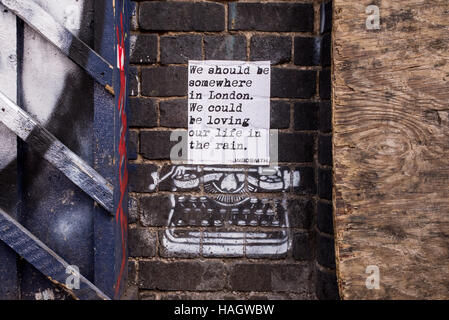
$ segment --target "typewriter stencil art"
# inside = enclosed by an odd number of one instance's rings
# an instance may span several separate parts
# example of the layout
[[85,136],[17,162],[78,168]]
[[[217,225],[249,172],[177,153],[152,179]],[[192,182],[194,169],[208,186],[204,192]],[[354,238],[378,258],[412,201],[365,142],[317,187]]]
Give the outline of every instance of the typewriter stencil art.
[[[277,256],[286,254],[290,246],[289,227],[286,192],[291,185],[298,185],[300,177],[298,171],[292,172],[288,169],[282,170],[278,167],[272,168],[267,172],[266,167],[244,169],[240,168],[214,167],[196,167],[174,166],[169,172],[158,180],[156,172],[153,176],[157,184],[170,178],[172,187],[171,202],[172,206],[167,223],[167,228],[163,235],[162,244],[166,252],[176,255],[231,256],[240,256],[245,255],[249,257]],[[192,195],[187,192],[179,192],[184,190],[188,191],[199,187],[201,184],[203,189],[202,196]],[[152,185],[149,189],[154,189],[156,185]]]

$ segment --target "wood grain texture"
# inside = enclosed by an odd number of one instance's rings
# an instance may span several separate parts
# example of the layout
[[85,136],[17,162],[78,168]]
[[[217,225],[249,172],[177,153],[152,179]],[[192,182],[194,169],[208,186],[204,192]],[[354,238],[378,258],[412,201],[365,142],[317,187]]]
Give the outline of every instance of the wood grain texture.
[[10,100],[0,91],[0,121],[5,125],[32,148],[64,174],[68,178],[96,201],[103,207],[108,210],[111,215],[114,215],[113,187],[110,183],[78,156],[57,139],[46,129],[35,120],[31,116]]
[[[449,2],[445,0],[393,0],[371,1],[334,0],[333,53],[333,67],[334,193],[337,264],[340,294],[343,299],[412,299],[449,298]],[[364,8],[375,3],[380,7],[381,30],[366,30],[365,23],[367,16]],[[377,265],[380,270],[380,289],[368,290],[364,284],[368,275],[365,271],[368,265]]]

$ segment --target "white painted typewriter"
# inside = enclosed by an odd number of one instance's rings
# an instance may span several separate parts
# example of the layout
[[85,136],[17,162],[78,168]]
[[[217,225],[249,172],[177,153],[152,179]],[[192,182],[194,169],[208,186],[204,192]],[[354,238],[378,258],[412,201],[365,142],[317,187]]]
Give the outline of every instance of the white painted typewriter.
[[[172,208],[169,214],[168,227],[163,236],[162,243],[164,247],[168,252],[176,254],[201,254],[205,256],[268,256],[285,254],[290,246],[287,204],[285,194],[273,194],[285,192],[291,184],[291,179],[295,185],[299,180],[299,173],[295,172],[292,178],[289,170],[282,171],[277,167],[268,172],[264,172],[264,168],[246,170],[233,168],[205,167],[174,167],[161,181],[170,177],[173,181],[173,191],[180,191],[195,188],[202,182],[206,196],[196,196],[185,193],[171,195]],[[272,193],[274,198],[266,195]],[[256,198],[257,194],[264,195]]]

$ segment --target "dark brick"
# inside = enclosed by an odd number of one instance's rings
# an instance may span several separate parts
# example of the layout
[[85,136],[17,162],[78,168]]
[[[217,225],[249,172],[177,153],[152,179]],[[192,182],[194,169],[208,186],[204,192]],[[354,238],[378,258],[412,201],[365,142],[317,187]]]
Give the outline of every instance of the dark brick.
[[145,98],[130,98],[129,101],[130,118],[128,123],[130,127],[157,127],[157,116],[156,103],[153,99]]
[[306,291],[310,291],[309,284],[312,277],[312,273],[308,265],[288,264],[284,262],[282,264],[278,264],[272,265],[273,270],[271,275],[272,287],[272,292],[293,292],[298,293]]
[[273,294],[269,293],[250,293],[248,298],[242,298],[240,299],[255,300],[312,300],[316,299],[314,293],[308,292],[303,292],[301,293],[277,293]]
[[278,140],[279,145],[278,146],[279,158],[278,156],[280,162],[309,162],[313,161],[314,140],[313,135],[300,133],[280,133]]
[[158,167],[154,165],[148,164],[131,164],[128,166],[129,172],[129,188],[128,186],[130,192],[152,192],[153,190],[149,188],[150,185],[155,183],[151,174],[157,171]]
[[136,285],[137,283],[137,273],[136,262],[132,260],[128,260],[128,283],[131,285]]
[[328,133],[332,131],[332,109],[331,102],[325,101],[327,102],[321,102],[319,106],[320,111],[319,112],[319,127],[320,131],[324,133]]
[[318,147],[318,157],[319,163],[323,165],[327,165],[331,166],[332,164],[332,136],[325,136],[321,135],[319,136]]
[[187,72],[187,68],[183,66],[168,66],[164,67],[155,67],[142,69],[142,95],[147,96],[183,96],[187,94],[187,81],[188,77]]
[[160,40],[161,52],[160,60],[162,64],[172,64],[187,63],[188,60],[202,60],[202,39],[201,35],[194,35],[186,34],[188,35],[168,36],[162,36]]
[[330,70],[327,69],[320,72],[319,79],[319,86],[320,98],[322,99],[329,100],[331,97],[331,75]]
[[332,204],[321,201],[318,201],[317,208],[317,226],[319,231],[332,235],[333,235],[334,232],[333,227],[333,211]]
[[313,257],[312,253],[313,249],[311,245],[311,240],[309,234],[305,232],[298,232],[293,235],[293,248],[292,253],[293,257],[295,260],[304,261],[310,261]]
[[120,300],[138,300],[139,298],[139,292],[138,288],[135,284],[133,285],[130,283],[129,282],[120,298]]
[[332,200],[332,170],[330,169],[319,169],[318,172],[318,194],[320,198],[328,200]]
[[130,224],[135,223],[138,221],[138,217],[139,213],[138,212],[138,200],[132,196],[130,194],[128,197],[128,223]]
[[135,1],[131,1],[130,4],[130,13],[131,19],[130,26],[131,30],[135,31],[138,30],[139,26],[138,25],[137,11],[138,5]]
[[130,63],[144,64],[153,63],[157,61],[158,44],[157,35],[147,34],[140,34],[136,35],[131,35],[130,40]]
[[226,36],[205,36],[204,40],[205,50],[205,58],[208,60],[246,60],[246,37],[241,35],[228,35]]
[[282,37],[276,36],[252,36],[250,43],[250,60],[255,61],[266,61],[270,60],[272,64],[279,64],[286,63],[290,62],[291,58],[291,52],[292,44],[291,37],[283,36]]
[[339,300],[339,295],[337,283],[337,279],[335,273],[329,273],[321,271],[317,266],[316,271],[316,294],[318,299],[323,300]]
[[139,81],[140,83],[139,70],[134,66],[129,66],[129,95],[132,96],[137,96],[139,93]]
[[273,129],[282,129],[289,128],[290,122],[290,105],[288,102],[284,101],[276,100],[272,100],[270,106],[270,128]]
[[283,3],[239,3],[233,2],[229,4],[229,30],[253,30],[279,32],[292,32],[297,31],[304,32],[313,32],[314,16],[313,4]]
[[288,210],[290,227],[295,228],[310,229],[312,224],[314,212],[314,205],[312,201],[308,199],[294,199],[288,201]]
[[268,264],[238,264],[232,267],[230,277],[230,285],[233,290],[242,291],[271,291],[271,282],[272,266]]
[[144,291],[140,293],[139,300],[156,300],[157,298],[156,294],[151,292],[146,292]]
[[127,150],[128,160],[133,160],[137,159],[138,142],[139,136],[138,132],[134,131],[129,131],[129,135],[128,139]]
[[206,261],[196,262],[192,261],[186,262],[171,262],[167,263],[159,261],[139,261],[139,287],[147,289],[170,290],[185,290],[208,291],[215,291],[223,289],[226,282],[224,265],[221,263]]
[[311,276],[311,272],[307,266],[296,264],[288,264],[284,263],[280,264],[267,264],[243,263],[232,266],[230,272],[230,285],[232,290],[241,291],[263,291],[286,292],[302,292],[310,289],[308,284]]
[[330,269],[334,269],[335,267],[335,256],[334,239],[317,233],[316,238],[317,236],[317,260],[319,264],[325,267]]
[[245,295],[235,293],[229,294],[216,292],[210,293],[212,292],[189,292],[185,294],[175,293],[168,293],[170,294],[161,293],[160,300],[230,300],[245,299]]
[[320,31],[322,34],[327,32],[331,32],[332,26],[332,1],[330,1],[325,3],[321,4],[320,9]]
[[318,112],[319,107],[318,103],[312,102],[298,102],[294,104],[294,130],[318,130]]
[[143,228],[130,228],[128,231],[128,241],[129,255],[132,257],[144,257],[148,258],[150,257],[154,257],[156,252],[156,243],[157,245],[156,233]]
[[[171,176],[163,181],[160,182],[159,186],[159,190],[164,191],[177,191],[177,190],[181,192],[192,191],[197,191],[201,188],[199,183],[198,186],[190,188],[182,189],[178,189],[178,188],[174,183],[173,177],[174,175],[173,173]],[[161,170],[160,175],[162,178],[171,172],[175,173],[173,171],[173,170],[175,166],[169,165],[164,165]],[[195,174],[198,178],[199,174],[196,171],[195,167],[189,166],[184,166],[184,167],[193,169],[191,170],[187,170],[186,173],[190,173]]]
[[320,49],[321,47],[320,54],[320,64],[323,66],[330,66],[331,62],[331,36],[330,34],[326,34],[321,38],[321,42]]
[[156,196],[152,197],[145,197],[141,198],[140,203],[140,212],[141,210],[140,218],[140,222],[143,226],[148,227],[159,227],[168,225],[168,219],[170,211],[172,208],[172,204],[170,200],[169,196]]
[[310,98],[314,96],[316,92],[316,72],[311,70],[301,70],[282,68],[272,68],[271,73],[271,96],[281,98]]
[[298,194],[316,194],[315,172],[315,169],[312,167],[296,167],[295,170],[299,171],[300,177],[299,185],[298,186],[294,186],[294,192]]
[[320,38],[314,37],[294,37],[294,64],[302,66],[316,66],[320,64]]
[[140,27],[144,30],[167,31],[223,31],[225,27],[225,9],[223,5],[217,3],[203,2],[182,2],[178,1],[174,2],[154,1],[149,2],[144,2],[140,5],[139,14],[139,21]]
[[142,131],[140,134],[140,152],[143,157],[147,159],[155,160],[166,159],[170,159],[170,154],[171,148],[179,142],[170,140],[171,131]]
[[177,99],[175,100],[165,100],[160,102],[160,127],[187,128],[188,116],[187,99]]

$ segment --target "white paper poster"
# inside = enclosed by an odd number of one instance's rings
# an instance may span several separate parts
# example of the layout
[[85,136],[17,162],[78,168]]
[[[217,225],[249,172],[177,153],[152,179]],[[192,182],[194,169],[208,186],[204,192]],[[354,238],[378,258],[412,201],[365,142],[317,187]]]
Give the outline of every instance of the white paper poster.
[[210,61],[189,61],[188,92],[188,162],[192,164],[236,164],[269,165],[270,93],[270,61],[257,62],[235,61]]

